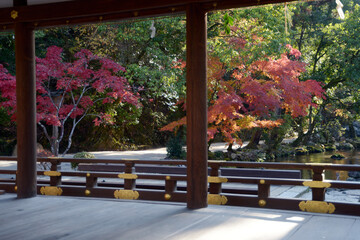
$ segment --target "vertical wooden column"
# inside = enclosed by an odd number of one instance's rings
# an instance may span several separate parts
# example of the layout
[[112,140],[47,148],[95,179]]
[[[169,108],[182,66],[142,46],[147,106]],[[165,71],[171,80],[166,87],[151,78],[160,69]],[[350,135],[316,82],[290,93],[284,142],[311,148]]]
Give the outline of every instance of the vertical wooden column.
[[207,114],[207,55],[206,51],[207,31],[207,21],[206,12],[202,9],[200,4],[192,4],[188,6],[186,16],[187,37],[186,41],[187,47],[186,55],[187,69],[186,73],[187,95],[186,105],[187,111],[187,208],[194,209],[207,207],[207,190],[208,192],[207,179],[208,172],[207,167]]
[[36,156],[36,111],[35,56],[35,41],[33,29],[26,23],[16,23],[15,28],[15,43],[16,65],[16,88],[17,110],[17,148],[18,168],[17,181],[17,194],[18,198],[25,198],[37,196],[37,189]]

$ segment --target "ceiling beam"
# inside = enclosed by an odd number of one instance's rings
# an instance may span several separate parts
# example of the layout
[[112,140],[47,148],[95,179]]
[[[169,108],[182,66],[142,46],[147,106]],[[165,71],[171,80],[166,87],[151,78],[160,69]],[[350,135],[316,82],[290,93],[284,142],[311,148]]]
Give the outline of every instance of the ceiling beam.
[[[164,15],[170,15],[174,13],[185,12],[186,6],[193,3],[201,4],[203,8],[207,11],[219,10],[269,4],[296,1],[294,0],[220,0],[216,1],[212,0],[132,0],[78,0],[76,1],[62,2],[46,4],[25,6],[19,6],[11,8],[4,8],[0,9],[0,30],[7,30],[13,28],[13,24],[19,22],[28,22],[32,23],[37,27],[46,27],[72,24],[80,24],[97,22],[102,21],[110,21],[134,18],[159,16]],[[14,0],[14,3],[23,3],[27,0]]]
[[27,0],[13,0],[13,6],[26,6],[27,4]]

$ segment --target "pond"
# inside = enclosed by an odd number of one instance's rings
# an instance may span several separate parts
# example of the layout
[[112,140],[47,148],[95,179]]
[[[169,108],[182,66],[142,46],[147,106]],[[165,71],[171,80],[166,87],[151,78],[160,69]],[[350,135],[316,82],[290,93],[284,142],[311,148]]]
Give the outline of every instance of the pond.
[[[335,151],[333,152],[315,153],[307,155],[297,156],[293,156],[284,158],[280,158],[276,159],[276,162],[300,163],[322,163],[345,164],[360,164],[360,151]],[[348,177],[348,173],[345,171],[330,171],[326,170],[325,173],[325,179],[329,179],[336,180],[334,179],[346,180]],[[312,178],[311,170],[303,170],[302,175],[303,178],[306,179]],[[338,160],[332,159],[331,156],[336,153],[339,153],[345,156],[345,158]]]

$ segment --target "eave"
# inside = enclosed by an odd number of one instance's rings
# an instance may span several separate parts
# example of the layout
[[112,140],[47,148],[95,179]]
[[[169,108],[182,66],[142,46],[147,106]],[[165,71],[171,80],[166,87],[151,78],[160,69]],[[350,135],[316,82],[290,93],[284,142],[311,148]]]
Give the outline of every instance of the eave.
[[81,24],[105,21],[112,21],[125,19],[151,17],[157,16],[168,15],[179,13],[185,13],[186,7],[190,4],[197,3],[206,11],[210,11],[270,4],[294,1],[294,0],[223,0],[216,1],[208,0],[171,0],[167,1],[161,0],[105,0],[80,0],[76,1],[62,2],[37,5],[0,8],[0,30],[6,30],[13,29],[16,22],[24,22],[33,23],[35,28],[48,27],[52,26]]

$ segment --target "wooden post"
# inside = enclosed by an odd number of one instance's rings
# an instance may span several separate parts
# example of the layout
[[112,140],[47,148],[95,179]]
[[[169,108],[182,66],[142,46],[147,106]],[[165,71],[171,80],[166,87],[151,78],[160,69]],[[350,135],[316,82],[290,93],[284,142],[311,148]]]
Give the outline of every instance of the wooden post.
[[[325,199],[325,192],[326,192],[325,188],[312,188],[312,200],[317,201],[324,201]],[[317,168],[313,168],[313,181],[321,181],[325,180],[323,178],[324,168],[320,167],[315,167]]]
[[[212,194],[220,194],[222,190],[222,184],[220,183],[210,183],[209,186],[209,193]],[[209,164],[211,168],[210,176],[213,177],[219,177],[221,175],[220,172],[220,168],[219,164],[217,164],[211,163],[213,164]]]
[[36,165],[36,107],[35,64],[35,41],[33,29],[26,23],[16,23],[15,28],[15,43],[16,65],[16,88],[17,110],[17,157],[18,161],[17,172],[17,194],[18,198],[23,198],[34,197],[37,193],[36,183],[37,178]]
[[[134,179],[124,179],[124,189],[131,190],[133,190],[135,187],[136,180]],[[131,174],[135,171],[134,162],[130,161],[125,163],[125,173],[127,174]]]
[[188,6],[186,14],[187,24],[186,23],[187,33],[186,41],[187,46],[186,59],[187,64],[186,71],[187,97],[186,101],[187,111],[187,208],[194,209],[207,207],[207,177],[208,173],[207,166],[207,81],[207,55],[206,51],[207,27],[207,19],[205,10],[198,4],[192,4]]

